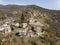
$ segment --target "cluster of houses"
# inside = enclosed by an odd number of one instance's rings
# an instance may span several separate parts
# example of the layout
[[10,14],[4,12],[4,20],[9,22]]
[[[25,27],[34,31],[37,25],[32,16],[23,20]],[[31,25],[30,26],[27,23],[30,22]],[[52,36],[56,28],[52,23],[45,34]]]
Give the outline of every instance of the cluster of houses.
[[[39,36],[42,32],[43,27],[44,25],[38,21],[33,19],[32,19],[28,21],[30,22],[28,23],[22,23],[22,29],[18,31],[17,35],[19,36],[23,36],[21,37],[25,36],[32,37]],[[32,25],[34,26],[31,26]]]
[[[8,33],[12,32],[11,25],[15,25],[14,26],[20,28],[18,31],[17,33],[16,31],[16,35],[22,37],[26,36],[30,37],[39,36],[40,34],[41,32],[42,34],[42,28],[44,25],[38,21],[37,21],[32,18],[29,20],[29,23],[21,23],[21,24],[17,22],[15,23],[16,22],[11,23],[7,22],[2,23],[4,24],[0,23],[0,32],[4,31],[4,33]],[[34,26],[31,26],[32,25]],[[19,26],[20,26],[21,27],[19,27]]]

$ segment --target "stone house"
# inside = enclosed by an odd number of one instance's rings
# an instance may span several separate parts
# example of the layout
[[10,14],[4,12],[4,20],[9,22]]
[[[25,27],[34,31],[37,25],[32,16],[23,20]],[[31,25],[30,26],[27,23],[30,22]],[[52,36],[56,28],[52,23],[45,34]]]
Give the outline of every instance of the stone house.
[[5,22],[4,24],[0,26],[0,31],[5,31],[3,32],[7,33],[11,32],[11,29],[9,24],[7,23],[9,22]]
[[37,35],[41,35],[40,34],[42,31],[42,26],[38,25],[37,24],[34,28],[34,30],[35,30]]
[[11,29],[9,24],[8,26],[4,27],[5,29],[5,33],[7,33],[11,32]]
[[27,30],[23,29],[21,30],[19,30],[17,36],[23,37],[26,36],[27,32]]
[[37,21],[33,23],[30,23],[28,24],[32,25],[28,32],[28,36],[33,37],[36,35],[40,36],[39,35],[43,32],[42,31],[44,25],[38,21]]
[[28,37],[32,37],[39,36],[42,32],[42,27],[39,25],[35,25],[37,26],[31,27],[31,30],[29,30],[27,35]]

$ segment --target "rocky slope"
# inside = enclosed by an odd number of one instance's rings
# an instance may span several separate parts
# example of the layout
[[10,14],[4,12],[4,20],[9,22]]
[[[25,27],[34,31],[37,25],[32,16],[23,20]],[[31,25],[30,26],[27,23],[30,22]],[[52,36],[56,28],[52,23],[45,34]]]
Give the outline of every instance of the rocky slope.
[[[22,14],[23,14],[25,18],[25,22],[27,19],[31,18],[32,15],[32,18],[34,17],[35,19],[38,19],[40,22],[44,23],[44,25],[47,24],[49,25],[49,28],[47,28],[45,27],[46,29],[45,30],[47,32],[47,35],[45,37],[40,37],[38,39],[37,38],[33,40],[29,40],[29,44],[28,41],[27,42],[23,42],[26,41],[25,39],[22,41],[22,39],[21,39],[21,42],[22,44],[21,45],[24,45],[25,44],[25,45],[30,44],[30,45],[44,45],[45,44],[45,45],[60,45],[59,41],[60,42],[60,10],[50,10],[35,5],[20,6],[20,5],[0,5],[0,20],[2,20],[2,21],[6,19],[10,18],[10,17],[16,20],[17,19],[18,20],[18,17],[20,19]],[[18,39],[16,37],[13,37],[16,38],[18,44],[15,44],[15,45],[19,45],[19,41],[18,40],[19,38]],[[29,38],[32,39],[32,38]],[[39,43],[39,42],[41,42]],[[39,20],[40,19],[40,20]],[[11,36],[12,37],[12,36]],[[38,40],[38,41],[37,41]],[[24,43],[24,44],[23,43]],[[25,43],[26,43],[26,44]]]

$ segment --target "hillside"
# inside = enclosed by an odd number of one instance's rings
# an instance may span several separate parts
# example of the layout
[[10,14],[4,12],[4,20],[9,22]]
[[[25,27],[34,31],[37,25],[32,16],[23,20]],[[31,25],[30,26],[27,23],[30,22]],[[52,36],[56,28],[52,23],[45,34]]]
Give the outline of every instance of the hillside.
[[[27,22],[27,19],[31,18],[32,15],[32,18],[34,18],[36,19],[45,25],[47,24],[47,26],[44,27],[44,29],[47,32],[47,35],[44,36],[42,37],[38,37],[38,38],[28,38],[28,39],[25,38],[20,38],[15,36],[15,35],[11,34],[6,37],[5,37],[7,40],[6,42],[9,42],[6,45],[8,45],[9,44],[10,45],[10,43],[13,43],[11,45],[60,45],[59,41],[60,42],[60,10],[49,10],[49,9],[46,9],[35,5],[27,5],[27,6],[23,6],[22,5],[20,6],[20,5],[0,5],[0,22],[3,22],[4,20],[11,18],[14,19],[16,21],[16,20],[20,22],[21,20],[20,19],[21,19],[21,15],[23,15],[24,16],[24,19],[23,19],[24,21],[21,22]],[[4,45],[5,42],[3,44]],[[14,44],[15,42],[16,44]],[[10,40],[10,43],[9,43]],[[21,40],[19,41],[19,40]],[[29,40],[27,41],[27,40]],[[8,20],[7,20],[8,21]],[[1,39],[0,40],[1,40]],[[1,42],[1,41],[0,41]],[[11,41],[12,41],[12,42]]]

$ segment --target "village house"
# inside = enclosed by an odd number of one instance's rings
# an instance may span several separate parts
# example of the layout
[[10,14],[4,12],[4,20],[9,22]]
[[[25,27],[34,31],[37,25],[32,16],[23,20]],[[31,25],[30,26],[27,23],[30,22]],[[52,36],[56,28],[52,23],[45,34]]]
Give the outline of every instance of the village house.
[[27,35],[28,28],[27,23],[22,23],[22,28],[19,28],[16,34],[16,36],[18,36],[23,37]]
[[3,32],[7,33],[11,32],[11,28],[10,27],[9,22],[7,22],[3,23],[0,27],[0,31],[5,31]]
[[34,30],[35,30],[37,35],[41,35],[40,34],[42,31],[42,26],[38,25],[37,24],[34,28]]
[[28,37],[32,37],[39,36],[42,32],[42,27],[40,25],[36,25],[36,26],[31,27],[31,30],[29,30],[27,35]]
[[[31,27],[31,31],[30,32],[32,36],[33,34],[34,33],[39,36],[42,32],[43,27],[44,25],[38,21],[37,21],[33,23],[29,23],[29,24],[34,26]],[[32,32],[33,32],[33,33],[32,34]]]
[[16,34],[18,36],[22,37],[26,36],[28,28],[24,29],[20,29]]

